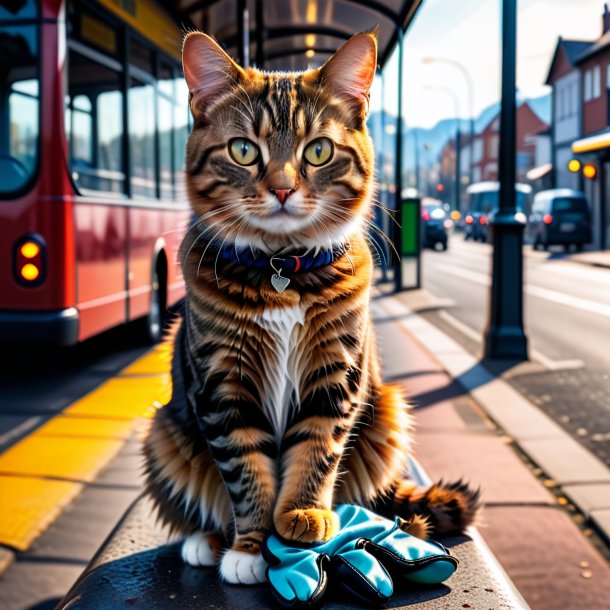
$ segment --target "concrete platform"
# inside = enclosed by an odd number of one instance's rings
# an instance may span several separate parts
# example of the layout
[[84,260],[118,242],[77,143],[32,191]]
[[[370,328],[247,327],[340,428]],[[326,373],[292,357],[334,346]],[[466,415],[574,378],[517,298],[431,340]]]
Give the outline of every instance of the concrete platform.
[[[482,368],[473,374],[472,356],[460,353],[461,348],[439,336],[440,330],[425,327],[428,323],[401,308],[392,297],[377,299],[376,304],[381,323],[377,325],[384,356],[391,359],[390,370],[394,371],[393,380],[404,385],[413,404],[416,420],[416,457],[432,478],[449,480],[462,477],[481,487],[484,506],[478,525],[482,536],[533,610],[607,609],[610,605],[610,565],[585,536],[569,513],[545,487],[515,450],[515,439],[498,428],[472,396],[494,397],[493,413],[505,413],[509,424],[520,437],[519,444],[542,439],[561,439],[560,429],[521,397],[513,401],[515,391],[490,387],[495,381],[490,373]],[[565,493],[586,496],[592,519],[610,527],[610,511],[605,510],[607,498],[606,484],[566,486]],[[577,455],[560,456],[551,466],[556,473],[565,472],[565,479],[599,477],[605,482],[605,470],[584,468],[580,457],[589,458],[585,449],[581,448]],[[469,375],[449,375],[443,366],[449,358],[456,374],[463,366]],[[414,299],[417,306],[425,309],[425,299],[420,295]],[[423,330],[411,335],[408,327]],[[542,429],[535,427],[540,419],[543,423]]]

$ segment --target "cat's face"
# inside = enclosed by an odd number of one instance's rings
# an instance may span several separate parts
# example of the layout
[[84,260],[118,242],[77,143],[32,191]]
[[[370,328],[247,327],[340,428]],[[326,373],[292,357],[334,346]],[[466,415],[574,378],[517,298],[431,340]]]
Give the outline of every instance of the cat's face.
[[215,240],[270,249],[286,246],[326,247],[349,238],[368,211],[368,202],[373,180],[373,154],[365,123],[369,91],[376,68],[376,41],[371,34],[359,34],[348,41],[322,68],[301,73],[266,73],[238,67],[210,37],[200,33],[193,33],[186,37],[183,52],[184,72],[191,95],[191,104],[195,125],[187,146],[187,184],[192,205],[209,240]]

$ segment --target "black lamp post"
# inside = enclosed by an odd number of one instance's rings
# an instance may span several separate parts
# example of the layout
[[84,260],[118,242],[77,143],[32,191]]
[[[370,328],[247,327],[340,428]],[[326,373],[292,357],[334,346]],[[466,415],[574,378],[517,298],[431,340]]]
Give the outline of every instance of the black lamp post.
[[523,254],[522,250],[524,225],[517,219],[515,179],[516,175],[516,59],[517,37],[517,0],[502,0],[502,94],[500,116],[500,136],[499,169],[500,184],[499,197],[499,209],[490,226],[493,243],[493,264],[487,327],[484,332],[486,358],[526,360],[528,356],[527,341],[523,326]]

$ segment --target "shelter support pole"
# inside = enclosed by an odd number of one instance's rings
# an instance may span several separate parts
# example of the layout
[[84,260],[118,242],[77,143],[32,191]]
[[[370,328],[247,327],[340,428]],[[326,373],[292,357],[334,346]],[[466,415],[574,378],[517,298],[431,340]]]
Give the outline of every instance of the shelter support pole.
[[516,61],[517,39],[517,0],[502,0],[502,92],[500,120],[499,176],[500,180],[499,209],[490,226],[493,242],[492,275],[487,325],[484,332],[485,358],[525,360],[528,356],[527,341],[523,325],[523,238],[524,226],[517,217],[515,178],[516,174]]

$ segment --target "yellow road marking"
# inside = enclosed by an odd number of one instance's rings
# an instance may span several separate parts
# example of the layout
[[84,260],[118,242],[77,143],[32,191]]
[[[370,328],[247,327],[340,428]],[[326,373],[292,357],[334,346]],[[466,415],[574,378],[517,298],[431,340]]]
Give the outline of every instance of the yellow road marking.
[[11,474],[58,478],[77,481],[92,482],[100,469],[113,458],[123,445],[123,441],[111,439],[88,439],[65,437],[45,437],[34,433],[6,451],[0,458],[0,474]]
[[160,404],[166,403],[171,395],[170,365],[167,346],[158,346],[142,356],[119,373],[54,417],[27,437],[0,455],[0,543],[21,550],[27,550],[34,539],[43,532],[84,488],[83,483],[92,482],[100,471],[118,452],[134,430],[136,420],[151,417]]
[[143,356],[121,371],[120,376],[137,375],[166,374],[169,370],[170,366],[170,353],[166,346],[162,345],[155,348],[147,354]]
[[134,421],[123,419],[108,419],[57,415],[39,429],[38,428],[37,435],[46,437],[51,436],[99,438],[126,439],[130,437],[135,426]]
[[155,412],[154,403],[166,403],[171,393],[171,382],[168,374],[140,378],[118,377],[111,379],[103,384],[97,389],[84,397],[65,410],[63,414],[72,415],[80,415],[115,418],[132,419],[136,417],[151,417]]
[[84,485],[77,483],[45,480],[37,478],[4,476],[0,476],[0,506],[2,506],[2,516],[0,520],[0,542],[22,551],[27,549],[33,540],[45,530],[55,519],[66,505],[79,494]]

